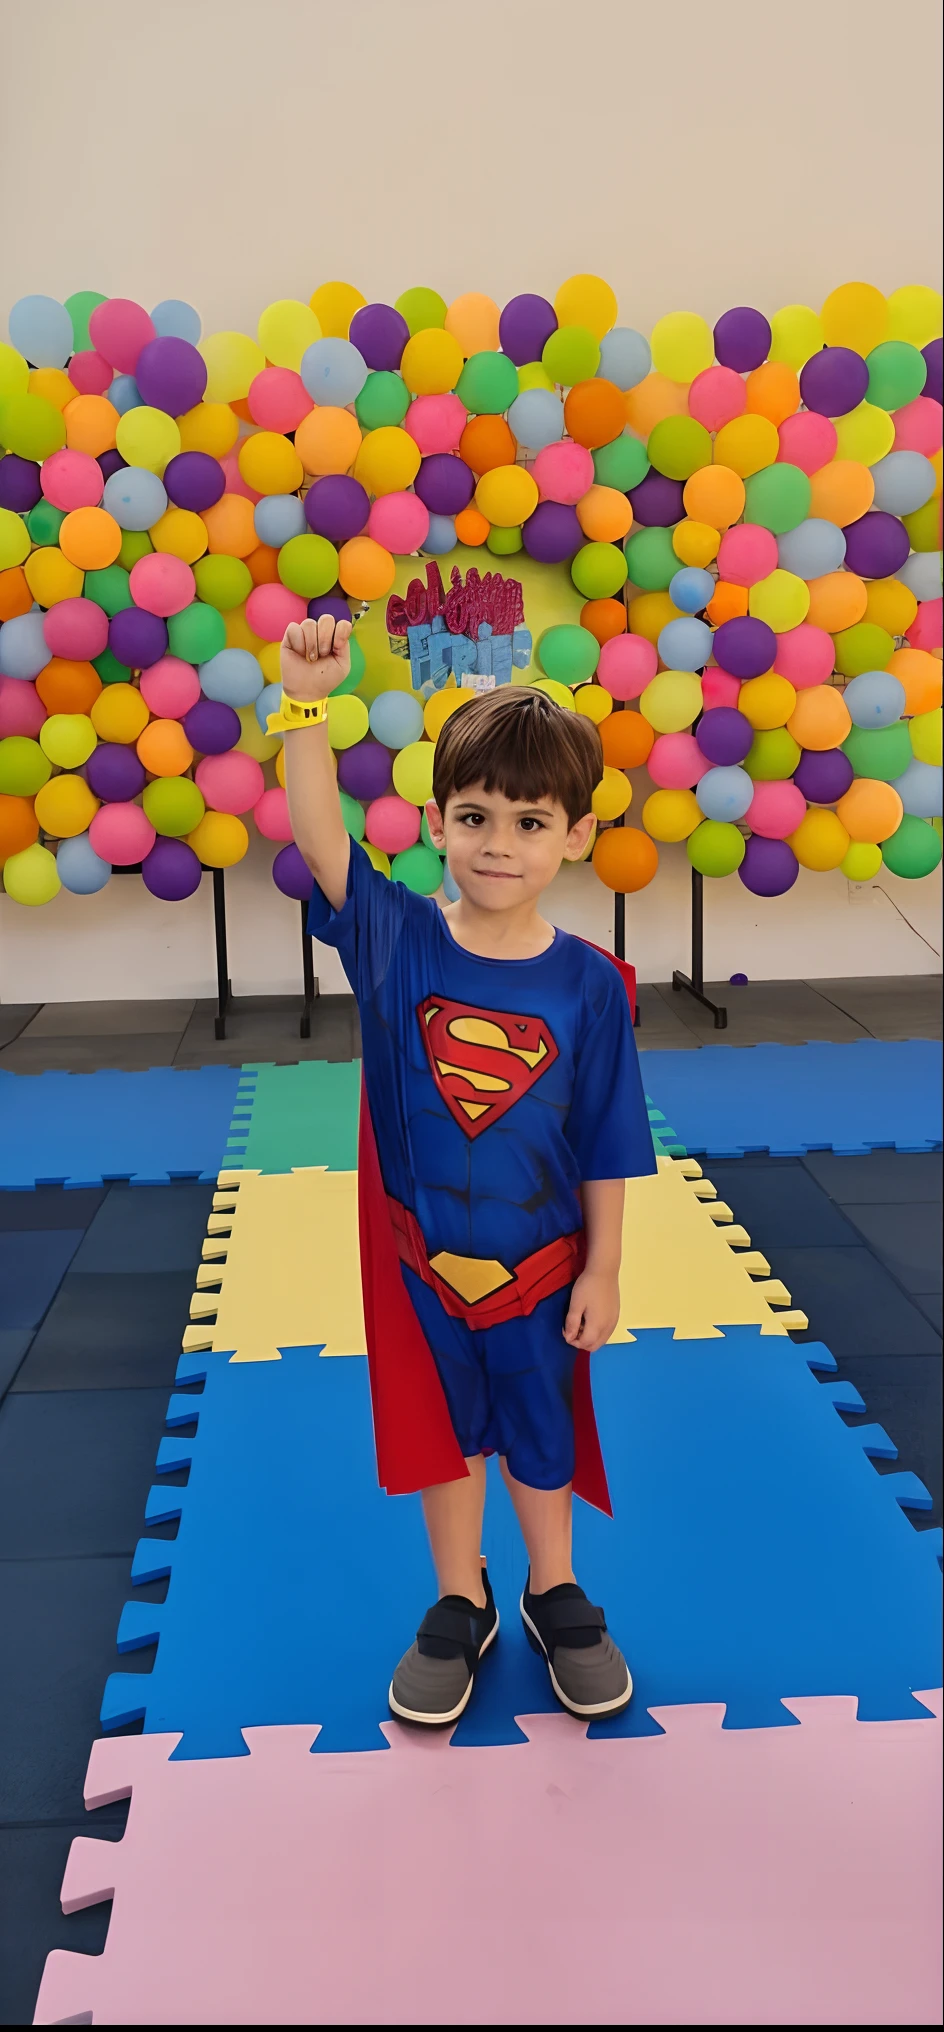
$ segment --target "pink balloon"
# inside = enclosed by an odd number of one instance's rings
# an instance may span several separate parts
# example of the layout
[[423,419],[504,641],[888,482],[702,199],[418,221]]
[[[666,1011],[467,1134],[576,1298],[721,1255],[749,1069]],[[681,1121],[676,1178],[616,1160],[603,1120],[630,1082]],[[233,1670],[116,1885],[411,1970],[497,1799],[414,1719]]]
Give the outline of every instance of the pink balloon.
[[80,660],[91,660],[106,648],[108,640],[108,618],[103,609],[90,599],[78,597],[56,603],[43,617],[43,634],[51,655]]
[[942,647],[942,597],[919,603],[917,614],[914,621],[906,632],[906,638],[912,647],[930,651]]
[[197,703],[201,695],[199,678],[193,666],[177,657],[168,655],[141,672],[140,685],[141,694],[151,713],[157,718],[180,719]]
[[97,460],[89,455],[72,449],[63,448],[44,460],[40,472],[40,482],[44,498],[58,509],[68,513],[82,507],[98,506],[101,502],[104,488],[104,478]]
[[749,588],[775,570],[778,565],[778,548],[776,539],[771,532],[756,524],[741,524],[727,530],[722,538],[718,556],[718,570],[720,579]]
[[196,586],[193,572],[187,562],[174,555],[156,551],[139,559],[132,568],[130,575],[130,589],[135,605],[163,619],[179,613],[195,599]]
[[791,780],[757,781],[752,802],[745,816],[745,823],[753,832],[770,839],[785,839],[797,828],[806,814],[807,802],[798,788]]
[[778,635],[773,670],[793,685],[797,691],[826,682],[833,672],[835,661],[835,646],[831,634],[816,625],[805,622],[792,629]]
[[95,307],[89,318],[89,336],[93,346],[114,369],[121,373],[133,374],[142,347],[156,337],[155,327],[148,313],[139,305],[130,300],[115,297]]
[[248,405],[255,422],[262,428],[279,432],[292,432],[314,406],[312,400],[299,374],[286,368],[270,365],[256,376],[249,389]]
[[612,697],[622,700],[638,697],[657,673],[658,657],[655,646],[644,637],[630,633],[612,637],[602,645],[597,671],[599,681]]
[[307,615],[307,602],[279,583],[268,582],[255,587],[246,600],[246,619],[251,630],[264,641],[281,642],[288,624],[301,622]]
[[931,397],[920,395],[910,403],[892,414],[895,428],[894,450],[910,450],[919,452],[930,458],[942,448],[942,405]]
[[702,687],[704,706],[706,710],[722,706],[736,708],[742,682],[728,673],[712,666],[705,669],[702,679]]
[[24,736],[34,739],[47,716],[46,710],[38,696],[33,682],[0,675],[0,739],[12,736]]
[[105,394],[112,382],[112,368],[101,354],[93,349],[76,353],[70,362],[67,370],[69,378],[77,392],[83,394]]
[[103,803],[92,820],[89,829],[89,841],[94,851],[103,859],[116,866],[130,866],[142,860],[154,844],[155,830],[141,807],[134,802],[119,802]]
[[255,505],[263,497],[248,485],[241,475],[238,464],[238,453],[233,449],[219,461],[223,471],[225,480],[225,492],[238,494],[248,499]]
[[265,789],[264,777],[260,764],[248,754],[232,750],[223,754],[206,756],[197,765],[194,779],[210,809],[240,816],[258,803]]
[[787,418],[779,429],[779,442],[778,461],[793,464],[811,476],[835,456],[838,440],[834,424],[827,418],[815,412],[800,411]]
[[404,420],[404,428],[414,439],[424,456],[455,451],[467,420],[466,409],[455,393],[419,396],[411,403]]
[[699,374],[689,388],[689,413],[708,430],[714,432],[745,412],[747,399],[746,386],[740,375],[728,367],[715,365]]
[[549,445],[538,453],[530,470],[540,490],[541,498],[573,506],[588,490],[594,481],[593,461],[590,451],[568,440]]
[[286,792],[280,785],[264,791],[254,808],[253,814],[257,828],[264,837],[271,840],[286,843],[294,838],[290,819]]
[[691,731],[662,734],[654,742],[646,764],[650,777],[659,787],[669,789],[693,788],[712,766],[703,754]]
[[366,834],[369,842],[389,854],[395,854],[416,843],[420,834],[422,813],[418,807],[408,803],[397,795],[391,793],[375,799],[368,805],[366,815]]
[[[387,494],[375,500],[371,508],[367,526],[368,535],[395,555],[405,555],[417,550],[426,538],[429,528],[429,512],[417,495],[409,490]],[[444,398],[425,398],[431,401]]]

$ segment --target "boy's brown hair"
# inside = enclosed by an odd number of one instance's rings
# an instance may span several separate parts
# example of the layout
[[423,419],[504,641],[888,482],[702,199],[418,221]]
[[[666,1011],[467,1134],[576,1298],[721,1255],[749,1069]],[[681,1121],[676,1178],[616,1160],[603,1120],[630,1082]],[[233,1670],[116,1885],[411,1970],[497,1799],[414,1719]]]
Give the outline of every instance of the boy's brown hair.
[[435,746],[432,795],[443,816],[448,798],[479,782],[489,794],[497,790],[513,802],[536,803],[547,797],[563,806],[570,828],[591,811],[592,795],[603,774],[603,753],[597,727],[587,716],[561,708],[545,694],[529,686],[511,686],[485,694],[455,711],[446,722]]

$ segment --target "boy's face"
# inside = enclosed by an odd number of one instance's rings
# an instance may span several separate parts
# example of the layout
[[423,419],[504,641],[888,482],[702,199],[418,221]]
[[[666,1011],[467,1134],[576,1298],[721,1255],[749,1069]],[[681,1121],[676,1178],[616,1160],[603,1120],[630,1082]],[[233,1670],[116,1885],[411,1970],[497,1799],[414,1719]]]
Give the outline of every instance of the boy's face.
[[570,825],[564,808],[549,796],[532,803],[508,800],[500,791],[486,792],[481,782],[449,797],[444,815],[432,801],[426,807],[430,833],[438,849],[447,853],[450,871],[464,898],[482,910],[501,911],[535,901],[554,878],[563,860],[579,861],[595,825],[591,814]]

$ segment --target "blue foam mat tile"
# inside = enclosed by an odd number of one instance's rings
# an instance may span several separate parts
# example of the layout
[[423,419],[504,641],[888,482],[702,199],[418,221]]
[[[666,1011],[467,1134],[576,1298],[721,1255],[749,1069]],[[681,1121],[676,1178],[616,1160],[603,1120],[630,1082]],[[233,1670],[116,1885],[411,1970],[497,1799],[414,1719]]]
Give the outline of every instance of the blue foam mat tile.
[[24,1076],[0,1069],[0,1189],[22,1190],[48,1183],[80,1187],[99,1186],[109,1178],[161,1184],[176,1176],[213,1180],[222,1164],[240,1073],[238,1067],[208,1066],[193,1071],[158,1067],[145,1072],[101,1071],[89,1074],[50,1072]]
[[[881,1476],[836,1408],[862,1409],[854,1385],[817,1382],[810,1365],[833,1372],[829,1351],[737,1327],[715,1342],[674,1341],[670,1333],[649,1332],[594,1357],[594,1387],[615,1512],[614,1521],[577,1504],[574,1555],[582,1583],[629,1654],[638,1690],[621,1732],[652,1733],[649,1706],[726,1701],[730,1726],[787,1725],[784,1696],[856,1692],[862,1715],[875,1719],[919,1713],[910,1690],[934,1682],[941,1580],[929,1536],[917,1532],[899,1505],[929,1500],[916,1479]],[[418,1498],[387,1498],[376,1488],[366,1364],[291,1348],[277,1364],[232,1365],[223,1356],[184,1358],[177,1379],[184,1385],[207,1373],[194,1437],[170,1436],[160,1453],[167,1468],[192,1463],[188,1486],[151,1492],[147,1513],[155,1524],[181,1512],[177,1539],[140,1541],[133,1568],[143,1581],[170,1572],[166,1601],[123,1621],[120,1642],[131,1650],[158,1637],[153,1671],[112,1675],[101,1711],[106,1728],[141,1717],[148,1732],[182,1730],[181,1757],[244,1754],[241,1726],[321,1720],[316,1750],[381,1748],[389,1677],[435,1591]],[[475,1701],[456,1731],[456,1744],[517,1742],[515,1715],[555,1708],[544,1668],[525,1643],[517,1608],[526,1562],[506,1492],[492,1463],[484,1543],[502,1619],[501,1637],[484,1662]],[[336,1664],[335,1637],[343,1638],[343,1672]],[[872,1428],[869,1444],[888,1446]]]
[[905,1152],[924,1152],[941,1148],[941,1044],[923,1039],[895,1043],[863,1038],[850,1043],[809,1043],[800,1045],[714,1046],[710,1052],[664,1051],[639,1053],[646,1086],[654,1104],[672,1121],[689,1154],[733,1157],[751,1150],[798,1156],[817,1151],[856,1154],[884,1148]]
[[0,1319],[6,1329],[35,1328],[43,1318],[83,1238],[83,1229],[77,1228],[0,1233]]

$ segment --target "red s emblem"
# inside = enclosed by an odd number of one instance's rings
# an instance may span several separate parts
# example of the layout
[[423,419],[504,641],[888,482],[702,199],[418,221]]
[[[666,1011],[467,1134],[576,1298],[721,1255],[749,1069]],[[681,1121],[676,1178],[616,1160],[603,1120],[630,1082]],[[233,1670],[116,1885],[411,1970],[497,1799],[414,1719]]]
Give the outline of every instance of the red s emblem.
[[452,1116],[471,1140],[507,1112],[558,1058],[558,1048],[545,1022],[540,1018],[481,1008],[433,995],[419,1005],[417,1011],[426,1052],[436,1085]]

